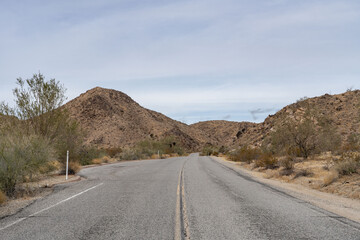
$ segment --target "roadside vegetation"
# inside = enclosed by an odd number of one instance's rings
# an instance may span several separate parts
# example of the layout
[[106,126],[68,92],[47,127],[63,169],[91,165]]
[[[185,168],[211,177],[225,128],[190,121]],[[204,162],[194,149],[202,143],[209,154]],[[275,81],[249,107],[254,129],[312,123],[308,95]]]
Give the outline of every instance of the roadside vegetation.
[[83,139],[84,135],[78,123],[70,118],[69,113],[61,106],[66,99],[64,86],[54,79],[46,81],[44,75],[40,74],[34,74],[32,78],[24,80],[19,77],[16,82],[17,87],[13,91],[15,103],[12,107],[8,103],[0,102],[0,204],[7,198],[13,198],[19,195],[23,190],[22,183],[36,180],[44,175],[57,171],[64,172],[66,157],[66,151],[70,150],[70,162],[69,167],[70,173],[75,173],[80,169],[80,165],[89,159],[97,156],[98,150],[87,149],[83,144]]
[[165,158],[169,157],[180,156],[186,154],[184,148],[178,140],[174,137],[166,137],[159,140],[145,140],[138,143],[135,147],[126,149],[114,156],[120,160],[127,160],[150,159]]
[[[229,160],[240,163],[247,168],[265,173],[265,176],[279,178],[286,181],[299,182],[317,189],[325,188],[329,191],[336,191],[331,187],[340,179],[345,179],[352,187],[352,183],[348,178],[353,177],[357,182],[353,184],[360,184],[360,136],[355,133],[351,134],[346,141],[342,140],[341,136],[335,124],[331,121],[331,116],[327,116],[319,111],[316,107],[304,99],[297,102],[300,108],[301,114],[284,113],[280,118],[277,125],[273,127],[269,135],[265,137],[261,146],[251,146],[245,145],[233,150],[229,151],[226,155]],[[360,198],[360,188],[352,188],[357,190],[353,193],[346,194],[351,197]]]
[[63,106],[66,90],[62,84],[54,79],[46,80],[43,74],[39,73],[26,80],[18,78],[16,82],[16,87],[13,91],[14,97],[14,106],[4,102],[0,102],[0,205],[8,199],[24,196],[24,193],[29,191],[24,184],[39,180],[45,176],[52,174],[65,174],[66,152],[70,151],[69,173],[74,174],[78,172],[82,165],[109,163],[121,160],[129,160],[175,156],[181,155],[185,153],[179,141],[171,136],[157,141],[153,140],[142,141],[130,149],[113,148],[101,149],[84,145],[84,141],[86,134],[81,128],[78,122],[71,118],[68,112]]
[[218,156],[226,154],[228,151],[228,149],[224,146],[219,146],[221,147],[215,146],[214,146],[211,144],[206,144],[203,148],[200,154],[200,155],[205,156]]

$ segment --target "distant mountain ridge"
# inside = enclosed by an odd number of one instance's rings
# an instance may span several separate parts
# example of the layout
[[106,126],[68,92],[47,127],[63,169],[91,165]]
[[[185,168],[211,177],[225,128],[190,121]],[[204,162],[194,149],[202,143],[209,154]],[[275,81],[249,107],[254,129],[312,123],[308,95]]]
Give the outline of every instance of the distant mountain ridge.
[[[64,107],[69,110],[70,115],[80,123],[83,128],[88,132],[86,139],[86,144],[104,148],[115,147],[129,147],[134,146],[137,142],[148,139],[160,139],[166,136],[175,136],[188,150],[195,151],[200,151],[204,145],[225,146],[232,149],[244,144],[253,145],[260,145],[265,137],[272,131],[273,127],[281,121],[281,116],[286,115],[296,115],[302,113],[301,104],[297,103],[292,104],[285,107],[273,115],[269,115],[263,123],[240,122],[222,121],[224,120],[199,122],[191,125],[187,125],[178,121],[172,119],[160,113],[144,108],[137,103],[129,96],[119,91],[97,87],[84,93],[67,103]],[[324,96],[310,98],[303,101],[313,104],[317,107],[321,114],[326,114],[331,117],[332,123],[337,126],[340,134],[346,139],[348,135],[354,132],[359,132],[360,125],[359,116],[360,90],[334,95],[325,94]]]

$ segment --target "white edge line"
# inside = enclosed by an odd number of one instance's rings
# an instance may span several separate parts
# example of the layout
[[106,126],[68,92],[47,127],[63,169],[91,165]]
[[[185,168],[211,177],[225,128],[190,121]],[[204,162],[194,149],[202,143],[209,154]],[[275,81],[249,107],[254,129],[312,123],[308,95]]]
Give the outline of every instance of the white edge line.
[[63,200],[55,204],[41,210],[30,215],[26,217],[21,218],[12,223],[5,226],[1,228],[0,227],[0,231],[4,230],[9,227],[21,222],[26,219],[30,217],[32,217],[41,213],[54,207],[58,205],[74,198],[95,188],[103,184],[104,183],[101,183],[97,185],[87,189],[70,197]]

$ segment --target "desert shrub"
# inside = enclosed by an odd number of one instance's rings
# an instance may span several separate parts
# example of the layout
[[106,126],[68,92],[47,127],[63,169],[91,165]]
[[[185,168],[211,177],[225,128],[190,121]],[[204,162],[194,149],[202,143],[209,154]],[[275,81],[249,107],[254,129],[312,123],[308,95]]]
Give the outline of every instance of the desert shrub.
[[176,138],[172,137],[166,137],[160,140],[145,140],[140,142],[136,144],[136,146],[132,148],[124,149],[121,152],[116,154],[115,157],[121,160],[130,160],[147,159],[152,159],[155,155],[157,159],[159,154],[161,159],[164,156],[181,156],[185,154],[184,150],[180,142]]
[[228,150],[225,146],[221,146],[218,150],[218,152],[222,154],[226,154],[228,151]]
[[54,159],[54,151],[48,140],[40,136],[34,135],[26,136],[19,133],[13,133],[2,134],[0,140],[0,188],[9,196],[13,196],[15,191],[16,184],[22,181],[26,178],[39,173],[43,166],[47,164],[50,160]]
[[282,167],[287,170],[290,170],[294,168],[294,162],[295,162],[293,157],[289,155],[290,156],[286,156],[286,157],[279,160],[279,166]]
[[333,171],[329,172],[323,179],[323,183],[322,186],[325,187],[333,183],[338,177],[338,173]]
[[278,160],[278,166],[282,168],[280,172],[280,175],[287,175],[287,176],[293,173],[294,169],[294,163],[295,163],[294,159],[295,158],[290,155],[287,156],[282,158]]
[[212,155],[217,157],[218,155],[219,157],[219,152],[218,151],[214,151],[212,154]]
[[209,144],[205,146],[204,146],[201,152],[201,155],[204,156],[209,156],[213,155],[217,156],[219,153],[217,148],[216,147]]
[[100,158],[96,158],[92,160],[92,163],[95,164],[110,163],[115,161],[115,159],[113,159],[108,156],[104,156]]
[[260,154],[259,158],[255,160],[255,167],[262,167],[268,169],[273,169],[277,167],[278,160],[272,153],[268,152],[263,152],[265,153]]
[[118,154],[122,152],[122,149],[119,147],[111,147],[113,148],[108,148],[104,149],[104,150],[109,157],[112,158],[113,158]]
[[295,146],[289,146],[286,150],[285,154],[289,157],[302,157],[302,154],[300,148]]
[[249,163],[253,160],[255,160],[259,158],[261,154],[261,150],[258,148],[253,148],[246,145],[244,146],[243,146],[239,149],[229,154],[230,160],[238,162],[244,162]]
[[[180,156],[184,155],[185,152],[183,147],[180,141],[174,137],[170,136],[168,136],[155,143],[155,145],[160,151],[160,155],[161,153],[170,154],[177,154]],[[155,151],[155,153],[157,153],[156,149],[154,149]]]
[[304,176],[302,177],[311,176],[314,174],[310,171],[311,170],[306,169],[301,169],[295,173],[294,179]]
[[157,154],[153,154],[150,158],[153,159],[159,159],[161,157]]
[[101,158],[96,158],[92,160],[92,164],[99,164],[103,163]]
[[84,151],[88,148],[83,146],[84,132],[80,128],[79,124],[73,120],[68,117],[66,112],[63,112],[63,118],[62,123],[58,125],[64,130],[59,133],[56,138],[52,140],[57,154],[58,161],[64,164],[66,160],[67,150],[70,153],[72,161],[76,161],[82,164],[82,159]]
[[121,160],[138,160],[142,158],[141,152],[140,154],[136,149],[125,149],[119,154],[115,156],[117,157]]
[[78,156],[73,157],[71,154],[71,159],[77,161],[82,165],[87,165],[92,164],[93,159],[100,158],[106,155],[106,153],[104,150],[95,148],[96,147],[82,147],[79,151],[77,155]]
[[40,174],[44,174],[56,171],[60,169],[61,167],[61,163],[58,162],[60,161],[53,160],[51,161],[49,161],[45,163],[41,166],[40,165],[39,170]]
[[342,148],[343,152],[348,152],[359,151],[360,149],[360,134],[354,133],[353,133],[349,135],[346,142]]
[[34,74],[32,78],[24,80],[19,77],[16,82],[17,86],[13,91],[15,99],[15,106],[10,108],[8,104],[0,103],[0,113],[6,116],[11,120],[2,126],[3,129],[11,130],[17,128],[22,130],[22,134],[27,136],[34,135],[41,136],[49,140],[55,151],[56,156],[59,161],[64,163],[66,158],[66,151],[69,150],[73,158],[76,158],[82,145],[84,135],[76,121],[72,119],[66,109],[62,105],[66,98],[65,93],[66,89],[61,85],[59,81],[52,79],[46,81],[44,75],[40,74]]
[[77,162],[72,161],[70,162],[69,163],[68,173],[70,174],[74,174],[78,173],[81,169],[81,165]]
[[0,190],[0,206],[4,204],[7,200],[6,194]]
[[360,166],[360,154],[356,152],[349,152],[342,154],[342,155],[339,160],[336,161],[334,166],[339,175],[348,175],[359,172]]
[[312,154],[327,151],[332,151],[337,150],[340,145],[341,141],[340,135],[337,132],[336,126],[332,122],[329,116],[319,114],[319,111],[312,105],[305,102],[300,102],[304,110],[300,116],[295,116],[283,114],[279,123],[275,128],[275,130],[268,136],[272,152],[280,155],[284,154],[299,155],[302,157],[307,158]]
[[124,150],[124,153],[120,153],[121,159],[127,158],[125,160],[147,159],[156,154],[160,154],[160,158],[163,155],[169,155],[169,156],[177,154],[177,155],[181,156],[185,153],[181,144],[176,138],[172,137],[166,137],[160,140],[145,140],[140,142],[131,150]]
[[338,134],[336,125],[332,124],[332,122],[330,118],[323,115],[316,120],[318,120],[317,135],[317,146],[315,150],[317,153],[330,151],[336,153],[341,149],[342,141],[340,134]]

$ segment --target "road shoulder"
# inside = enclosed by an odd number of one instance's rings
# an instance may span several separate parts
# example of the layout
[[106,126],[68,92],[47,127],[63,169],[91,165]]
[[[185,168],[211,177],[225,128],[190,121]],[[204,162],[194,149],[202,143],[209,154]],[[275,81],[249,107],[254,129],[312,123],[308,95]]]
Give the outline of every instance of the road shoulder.
[[16,199],[11,199],[1,206],[0,207],[0,219],[13,215],[17,213],[28,206],[32,204],[36,201],[45,197],[49,195],[53,192],[54,186],[61,184],[73,182],[81,180],[81,177],[76,175],[70,175],[68,180],[65,180],[65,175],[58,175],[54,176],[49,176],[39,181],[27,183],[25,184],[27,188],[34,189],[32,194]]
[[244,176],[249,177],[256,181],[270,186],[294,197],[302,200],[325,210],[359,223],[360,223],[360,201],[343,197],[328,193],[318,191],[313,189],[307,188],[301,185],[297,184],[283,182],[276,180],[271,179],[267,179],[263,177],[257,173],[244,168],[234,162],[231,162],[219,157],[210,157],[214,160],[239,173]]

